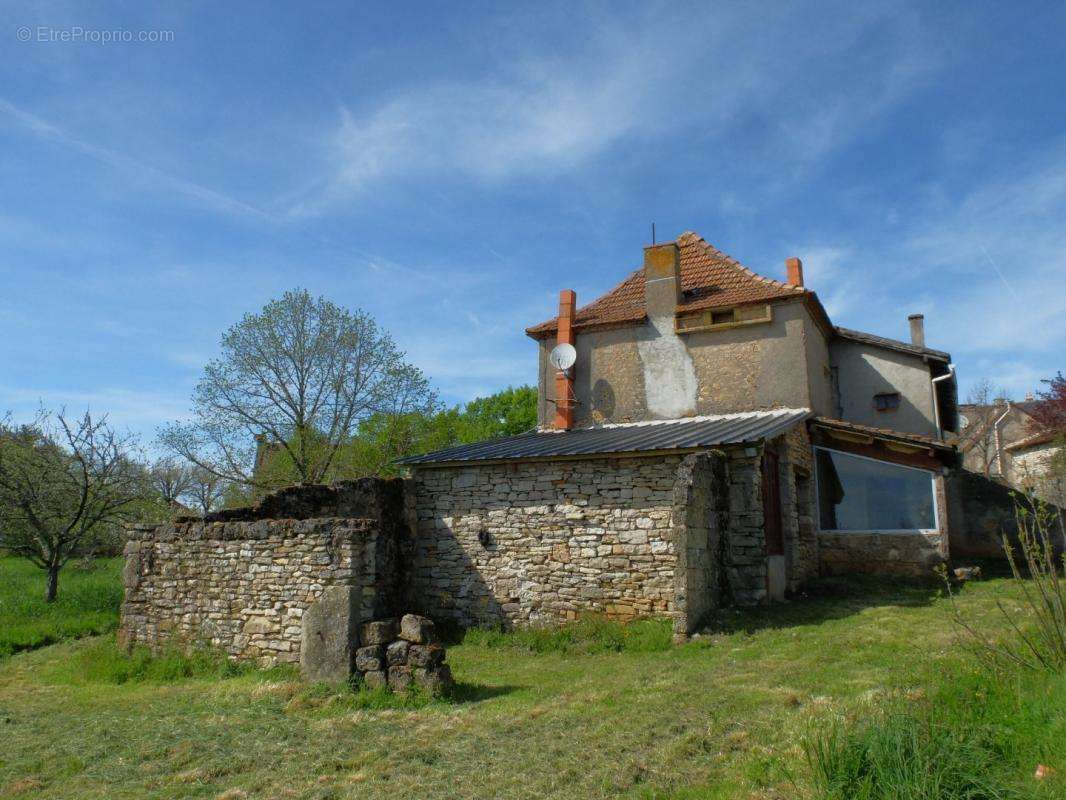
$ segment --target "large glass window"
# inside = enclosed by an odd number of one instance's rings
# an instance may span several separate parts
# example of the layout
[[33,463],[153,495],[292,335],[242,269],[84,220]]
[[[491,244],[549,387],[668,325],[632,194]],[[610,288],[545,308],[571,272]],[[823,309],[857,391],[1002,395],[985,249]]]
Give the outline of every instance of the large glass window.
[[825,531],[861,531],[928,530],[937,528],[932,472],[820,448],[815,448],[820,528]]

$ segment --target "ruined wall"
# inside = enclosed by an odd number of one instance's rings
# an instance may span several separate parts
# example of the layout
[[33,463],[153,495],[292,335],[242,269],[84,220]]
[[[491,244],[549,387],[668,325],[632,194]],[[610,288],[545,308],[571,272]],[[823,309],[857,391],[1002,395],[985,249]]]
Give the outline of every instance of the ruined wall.
[[131,526],[127,546],[120,638],[126,645],[207,644],[240,659],[253,659],[264,665],[297,661],[312,678],[345,680],[357,639],[359,622],[395,613],[402,573],[397,542],[403,529],[401,481],[366,480],[329,486],[294,487],[267,497],[256,507],[211,515],[205,520],[184,519],[160,525]]

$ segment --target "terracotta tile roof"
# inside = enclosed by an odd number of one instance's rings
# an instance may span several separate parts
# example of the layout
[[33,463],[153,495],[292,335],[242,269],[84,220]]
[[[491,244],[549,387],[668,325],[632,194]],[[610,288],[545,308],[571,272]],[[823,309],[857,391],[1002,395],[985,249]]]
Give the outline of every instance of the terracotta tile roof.
[[868,435],[875,438],[910,443],[915,443],[938,449],[951,451],[955,448],[949,443],[933,437],[917,434],[863,425],[857,423],[825,417],[817,417],[812,420],[812,425]]
[[[697,233],[687,232],[676,239],[680,252],[680,268],[683,296],[677,308],[678,313],[714,307],[739,305],[802,297],[818,302],[812,291],[759,275],[710,245]],[[637,270],[612,290],[577,311],[574,328],[578,330],[618,324],[643,322],[646,316],[643,268]],[[536,339],[556,332],[557,322],[554,318],[526,329],[526,333]]]

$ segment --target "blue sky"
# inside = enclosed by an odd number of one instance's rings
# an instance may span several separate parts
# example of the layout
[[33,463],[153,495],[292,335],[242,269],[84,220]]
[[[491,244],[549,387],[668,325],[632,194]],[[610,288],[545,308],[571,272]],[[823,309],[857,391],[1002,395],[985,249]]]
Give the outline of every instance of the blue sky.
[[[804,258],[806,277],[838,324],[905,339],[907,313],[925,312],[928,344],[953,352],[964,393],[982,376],[1021,396],[1066,363],[1066,85],[1061,64],[1066,15],[1063,3],[855,3],[681,4],[357,4],[173,3],[160,10],[132,4],[4,3],[0,37],[0,407],[25,417],[38,405],[94,408],[150,438],[157,424],[187,415],[190,392],[226,326],[296,285],[376,316],[451,403],[535,379],[535,346],[521,330],[553,314],[559,288],[573,287],[581,304],[608,289],[639,264],[653,219],[663,240],[691,228],[756,271],[780,277],[787,255]],[[89,31],[167,31],[168,42],[91,42]]]

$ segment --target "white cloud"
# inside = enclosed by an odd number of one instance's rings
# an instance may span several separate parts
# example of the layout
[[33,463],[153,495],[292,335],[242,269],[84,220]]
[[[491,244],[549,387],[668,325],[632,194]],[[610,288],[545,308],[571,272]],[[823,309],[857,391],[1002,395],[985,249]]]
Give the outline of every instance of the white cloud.
[[29,389],[0,386],[0,409],[11,412],[17,420],[29,419],[40,406],[52,410],[64,409],[73,414],[89,410],[95,415],[106,415],[114,428],[138,432],[146,445],[159,424],[166,421],[189,419],[189,402],[173,394],[120,387],[112,387],[89,391],[69,388]]

